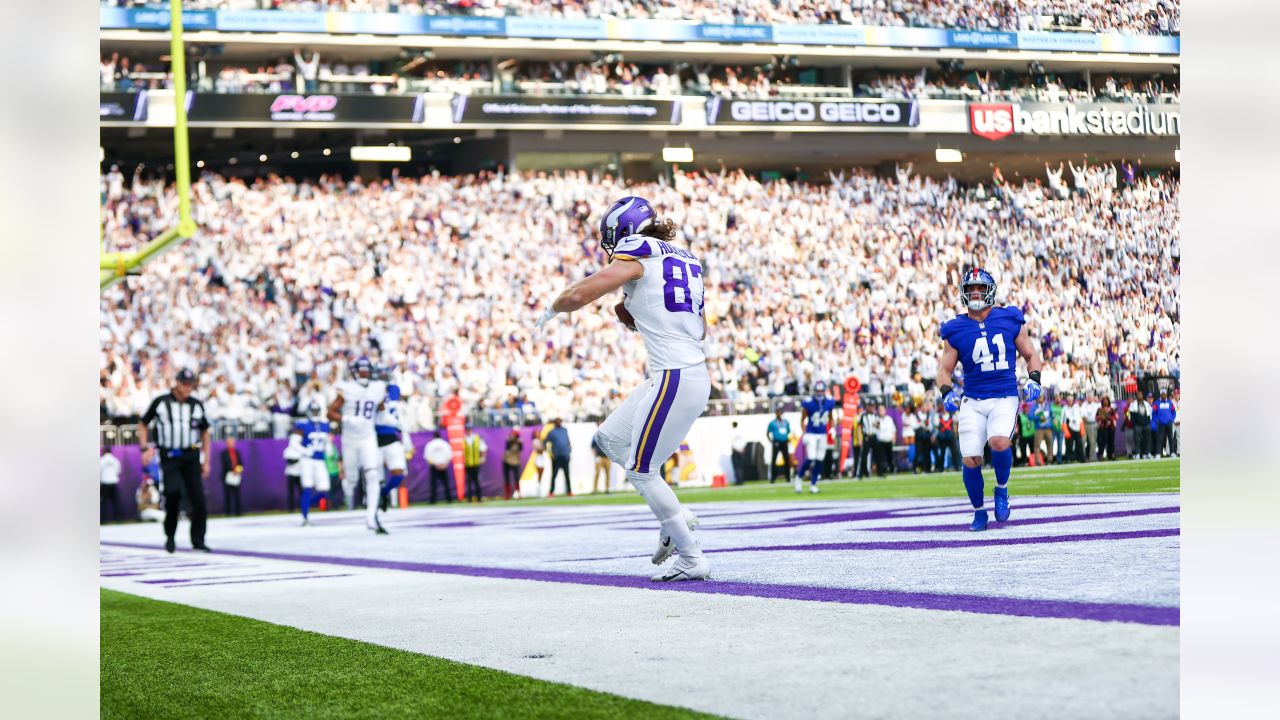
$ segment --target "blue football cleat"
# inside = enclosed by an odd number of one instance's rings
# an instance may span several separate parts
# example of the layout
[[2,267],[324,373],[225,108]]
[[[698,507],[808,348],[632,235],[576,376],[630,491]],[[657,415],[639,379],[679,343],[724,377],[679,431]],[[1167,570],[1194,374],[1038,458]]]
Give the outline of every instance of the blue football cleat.
[[975,510],[974,519],[970,526],[970,531],[984,531],[987,529],[988,521],[988,514],[985,509]]
[[995,519],[999,522],[1004,522],[1008,520],[1010,513],[1008,494],[1008,488],[996,486],[994,490],[994,509]]

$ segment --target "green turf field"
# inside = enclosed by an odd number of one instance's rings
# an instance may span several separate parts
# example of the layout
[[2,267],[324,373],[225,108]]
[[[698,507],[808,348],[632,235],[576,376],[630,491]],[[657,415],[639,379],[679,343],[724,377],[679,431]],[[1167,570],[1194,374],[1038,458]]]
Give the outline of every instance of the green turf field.
[[[1113,493],[1177,492],[1180,488],[1180,459],[1125,461],[1014,469],[1010,484],[1013,495],[1047,495]],[[806,483],[805,492],[797,496],[792,486],[780,481],[774,484],[755,482],[746,485],[721,488],[678,488],[677,492],[682,502],[829,500],[938,497],[963,499],[965,494],[959,472],[920,475],[906,474],[860,481],[840,480],[821,482],[821,494],[810,494]],[[644,503],[636,492],[628,491],[608,495],[598,494],[515,501],[527,504],[611,504]],[[983,469],[989,490],[995,483],[990,467]]]
[[417,718],[708,718],[712,716],[427,656],[170,603],[157,601],[101,589],[100,698],[102,718],[193,718]]

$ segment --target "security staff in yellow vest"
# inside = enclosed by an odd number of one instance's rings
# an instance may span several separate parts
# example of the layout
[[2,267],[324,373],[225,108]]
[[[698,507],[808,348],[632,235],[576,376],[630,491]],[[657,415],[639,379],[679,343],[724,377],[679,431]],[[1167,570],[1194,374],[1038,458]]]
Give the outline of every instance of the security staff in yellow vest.
[[468,427],[464,440],[464,460],[466,480],[466,501],[480,502],[482,498],[482,493],[480,485],[480,472],[485,460],[488,449],[484,440],[475,432],[474,428]]

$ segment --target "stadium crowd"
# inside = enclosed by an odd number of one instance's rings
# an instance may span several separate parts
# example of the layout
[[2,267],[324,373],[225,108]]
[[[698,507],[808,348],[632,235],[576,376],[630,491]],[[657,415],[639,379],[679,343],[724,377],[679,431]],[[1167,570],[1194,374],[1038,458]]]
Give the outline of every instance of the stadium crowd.
[[[567,61],[537,62],[502,61],[498,63],[430,61],[418,57],[399,64],[322,59],[318,53],[298,50],[292,58],[280,57],[253,67],[240,65],[209,66],[203,58],[193,63],[191,83],[197,91],[223,94],[308,92],[390,94],[422,92],[473,94],[511,93],[644,96],[707,95],[729,98],[814,97],[863,97],[896,100],[933,98],[978,101],[1177,103],[1180,97],[1178,77],[1102,75],[1091,80],[1079,74],[998,72],[941,70],[926,67],[910,73],[853,68],[848,84],[832,77],[840,74],[840,68],[777,67],[772,63],[753,66],[721,66],[681,62],[669,66],[637,64],[621,60],[572,63]],[[100,85],[103,92],[126,92],[171,87],[171,77],[165,64],[157,61],[140,62],[114,52],[100,58]]]
[[[643,194],[681,225],[683,241],[704,260],[713,396],[738,401],[797,394],[819,379],[834,383],[857,374],[871,395],[894,395],[896,404],[924,400],[936,369],[938,322],[956,313],[956,285],[963,268],[977,261],[1000,281],[1000,302],[1021,305],[1047,358],[1044,386],[1065,393],[1109,394],[1119,378],[1133,374],[1179,374],[1179,181],[1173,176],[1147,175],[1135,163],[1101,166],[1046,167],[1047,179],[1006,180],[997,167],[990,186],[916,175],[908,164],[888,178],[863,170],[839,171],[820,183],[764,182],[741,171],[678,173],[673,183],[631,185],[581,172],[400,177],[375,183],[329,175],[306,181],[272,175],[247,182],[206,172],[194,183],[193,214],[201,229],[194,239],[149,264],[143,276],[101,296],[101,391],[104,417],[135,416],[180,366],[198,369],[211,416],[269,427],[316,393],[328,393],[355,354],[371,352],[405,390],[410,428],[429,427],[440,399],[456,391],[470,408],[533,408],[567,419],[600,415],[644,377],[644,350],[638,337],[622,329],[604,303],[534,333],[531,322],[554,292],[602,264],[595,231],[599,210],[622,194]],[[170,186],[113,168],[102,177],[104,248],[129,251],[172,224],[177,204]]]
[[[573,18],[596,18],[606,16],[633,19],[687,20],[710,23],[829,24],[954,28],[986,30],[1052,30],[1114,32],[1126,34],[1175,34],[1180,32],[1180,3],[1173,0],[1131,0],[1122,3],[1105,0],[612,0],[456,0],[442,2],[438,0],[186,0],[185,7],[234,10],[269,9],[300,11],[392,12],[435,15],[514,16],[547,16]],[[155,4],[155,0],[99,0],[103,6],[127,7]]]

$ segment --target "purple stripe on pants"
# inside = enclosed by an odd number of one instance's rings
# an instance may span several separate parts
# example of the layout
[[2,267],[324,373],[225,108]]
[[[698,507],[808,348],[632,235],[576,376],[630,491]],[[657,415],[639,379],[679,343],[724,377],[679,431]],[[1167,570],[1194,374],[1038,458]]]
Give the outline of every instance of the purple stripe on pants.
[[660,395],[657,399],[658,409],[652,426],[649,430],[648,442],[640,450],[640,458],[637,471],[641,473],[648,473],[653,454],[659,441],[663,425],[673,404],[679,388],[680,370],[674,369],[665,371],[669,380],[665,394],[660,391]]

